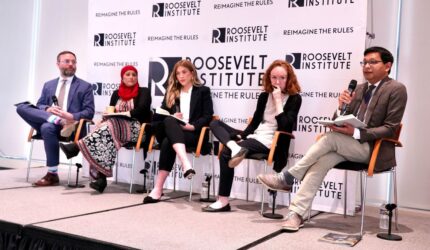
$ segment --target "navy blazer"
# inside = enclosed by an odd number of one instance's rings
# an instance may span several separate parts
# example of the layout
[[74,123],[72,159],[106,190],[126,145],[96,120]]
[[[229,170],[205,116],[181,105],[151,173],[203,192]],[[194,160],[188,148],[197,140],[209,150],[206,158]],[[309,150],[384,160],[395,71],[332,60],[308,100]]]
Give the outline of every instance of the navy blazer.
[[[213,109],[213,105],[210,90],[207,86],[193,86],[191,95],[189,124],[194,125],[196,133],[200,133],[200,131],[204,126],[208,126],[212,118],[214,112]],[[176,111],[174,104],[171,108],[167,108],[166,101],[166,96],[162,103],[161,108],[168,110],[170,114],[174,114]]]
[[[91,84],[75,76],[74,76],[72,80],[68,95],[67,111],[73,115],[74,120],[78,121],[83,118],[91,120],[93,118],[95,110],[93,91]],[[37,105],[40,109],[45,110],[53,104],[52,98],[56,93],[59,78],[56,78],[45,83],[42,90],[42,93],[37,103]]]
[[[294,95],[290,95],[286,103],[283,108],[283,112],[276,116],[275,118],[277,122],[278,126],[277,130],[291,133],[296,127],[298,113],[300,109],[302,101],[300,94],[296,94]],[[252,134],[256,130],[263,119],[267,101],[270,95],[266,91],[260,94],[257,102],[257,106],[255,111],[251,122],[241,134],[241,138],[246,138],[247,135]],[[288,158],[288,154],[290,142],[290,137],[283,135],[285,136],[280,136],[275,152],[274,157],[274,165],[273,169],[277,172],[279,172],[286,166]]]

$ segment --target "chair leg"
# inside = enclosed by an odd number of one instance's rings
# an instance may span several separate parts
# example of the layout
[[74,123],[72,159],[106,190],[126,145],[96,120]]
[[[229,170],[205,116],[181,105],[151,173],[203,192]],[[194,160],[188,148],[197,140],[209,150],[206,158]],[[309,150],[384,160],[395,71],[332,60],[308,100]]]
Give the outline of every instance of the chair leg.
[[[249,199],[249,172],[250,164],[250,160],[247,160],[247,174],[246,189],[246,200],[248,203]],[[262,201],[263,203],[263,198]]]
[[69,162],[68,177],[68,185],[70,185],[71,173],[71,169],[73,162],[72,164],[72,159],[70,159]]
[[132,191],[133,184],[134,178],[134,170],[135,162],[136,152],[133,148],[132,159],[132,166],[131,170],[130,183],[129,192],[131,195]]
[[[362,209],[361,214],[362,212],[361,218],[361,222],[360,235],[362,238],[363,234],[364,220],[365,210],[365,206],[367,190],[367,176],[365,176],[364,190],[363,192]],[[361,171],[362,175],[365,175],[366,173],[366,171]]]
[[[261,209],[260,214],[263,215],[264,209],[264,196],[265,192],[264,187],[265,186],[261,185]],[[264,174],[268,173],[267,172],[267,162],[265,159],[264,164]],[[249,167],[248,168],[249,170]]]
[[347,208],[347,182],[348,174],[347,170],[345,170],[344,175],[344,218],[346,218]]
[[395,226],[396,230],[399,230],[398,225],[398,208],[397,191],[396,169],[394,167],[391,173],[393,177],[393,181],[394,197],[394,202],[397,206],[397,207],[394,212],[395,214]]
[[362,196],[364,195],[363,192],[363,178],[368,178],[365,176],[366,172],[367,171],[361,171],[360,174],[360,200],[361,198],[360,203],[360,211],[362,211],[363,207],[362,209],[363,201],[364,197]]
[[119,151],[117,151],[116,158],[116,164],[115,179],[115,184],[118,184],[118,174],[119,170],[118,172],[119,168]]
[[[215,156],[214,150],[215,146],[213,141],[213,135],[214,134],[210,133],[211,143],[212,143],[211,156],[210,155],[211,159],[210,165],[212,174],[212,186],[214,198],[216,195],[215,181],[214,158],[214,154]],[[210,194],[209,192],[209,196],[210,198]],[[207,191],[210,192],[210,190]]]
[[29,179],[30,169],[32,157],[32,155],[34,140],[32,139],[31,138],[29,153],[28,152],[27,168],[26,182],[28,182]]
[[173,190],[175,193],[176,189],[176,183],[177,169],[179,168],[179,164],[177,163],[177,159],[176,157],[174,167],[173,169],[174,175]]
[[[193,186],[193,182],[194,176],[190,179],[190,186],[189,199],[190,203],[192,200]],[[192,159],[192,167],[194,170],[194,166],[195,158],[193,154]]]

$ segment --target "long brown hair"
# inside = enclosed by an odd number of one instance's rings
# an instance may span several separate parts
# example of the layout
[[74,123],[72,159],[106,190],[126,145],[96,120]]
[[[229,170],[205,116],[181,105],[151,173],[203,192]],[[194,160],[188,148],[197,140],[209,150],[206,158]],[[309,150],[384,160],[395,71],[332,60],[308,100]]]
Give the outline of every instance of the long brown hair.
[[180,96],[180,90],[182,89],[182,85],[179,82],[176,76],[176,72],[179,66],[180,67],[181,66],[187,68],[192,74],[192,82],[193,86],[200,86],[201,84],[200,80],[198,77],[197,72],[195,67],[190,61],[186,60],[180,60],[175,64],[173,69],[169,77],[168,84],[168,86],[166,96],[166,104],[168,108],[170,108],[175,104],[175,100]]
[[286,90],[282,92],[287,93],[290,95],[298,94],[301,90],[301,88],[298,82],[292,66],[287,62],[283,60],[276,60],[272,62],[272,63],[266,70],[262,80],[263,86],[264,91],[269,93],[273,92],[274,89],[271,83],[270,75],[272,70],[276,67],[280,66],[281,67],[285,69],[287,73],[287,77]]

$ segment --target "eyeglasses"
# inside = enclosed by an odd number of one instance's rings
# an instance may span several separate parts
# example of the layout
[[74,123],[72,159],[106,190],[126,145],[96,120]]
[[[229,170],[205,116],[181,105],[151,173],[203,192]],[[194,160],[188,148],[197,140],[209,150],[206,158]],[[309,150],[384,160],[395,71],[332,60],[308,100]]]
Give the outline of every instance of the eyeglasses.
[[60,61],[60,63],[65,64],[71,64],[76,65],[77,63],[77,61],[73,60],[62,60],[64,61]]
[[281,77],[274,76],[270,76],[270,78],[272,82],[281,81],[283,82],[287,80],[287,77],[285,76],[279,76]]
[[370,60],[372,61],[361,61],[360,64],[363,68],[367,63],[369,66],[373,66],[379,63],[384,62],[382,61]]

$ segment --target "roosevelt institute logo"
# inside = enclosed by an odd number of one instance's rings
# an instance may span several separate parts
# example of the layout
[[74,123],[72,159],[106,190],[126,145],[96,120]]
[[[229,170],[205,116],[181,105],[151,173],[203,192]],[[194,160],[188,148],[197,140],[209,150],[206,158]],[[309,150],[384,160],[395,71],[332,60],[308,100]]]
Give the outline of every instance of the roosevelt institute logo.
[[225,43],[225,36],[226,28],[217,28],[212,31],[212,43]]
[[352,51],[333,51],[329,52],[325,51],[326,52],[319,52],[297,53],[292,53],[286,54],[285,60],[290,63],[295,69],[308,70],[347,70],[351,69],[351,65]]
[[291,53],[286,55],[286,61],[290,63],[295,69],[300,69],[301,67],[301,60],[302,54],[300,53]]
[[111,96],[113,92],[119,88],[119,83],[115,83],[99,82],[95,82],[97,83],[93,83],[92,86],[94,96]]
[[200,15],[200,8],[201,0],[197,0],[195,1],[190,1],[184,2],[186,1],[179,2],[159,3],[153,4],[152,13],[152,17],[168,17],[189,16],[193,16]]
[[269,25],[255,25],[253,26],[248,26],[226,27],[220,27],[212,30],[212,43],[231,43],[252,42],[256,42],[267,41],[268,37],[268,31]]
[[[168,79],[173,68],[176,63],[183,59],[180,57],[157,57],[150,59],[149,64],[148,80],[150,91],[156,96],[164,96],[167,88],[168,83]],[[154,87],[154,93],[152,90]]]
[[340,0],[342,1],[336,0],[332,1],[316,0],[288,0],[288,6],[289,8],[302,7],[321,6],[328,6],[341,5],[354,4],[354,0]]
[[106,47],[111,46],[109,47],[126,46],[135,46],[136,44],[136,38],[137,32],[119,32],[117,33],[98,33],[94,35],[94,46],[97,47]]
[[102,95],[102,88],[103,84],[99,82],[92,84],[93,92],[94,96],[101,95]]

